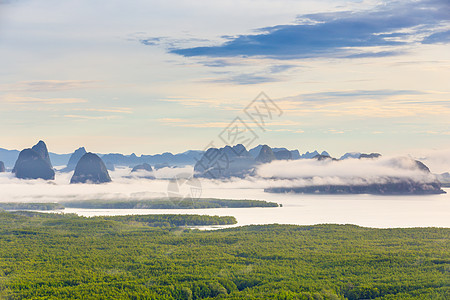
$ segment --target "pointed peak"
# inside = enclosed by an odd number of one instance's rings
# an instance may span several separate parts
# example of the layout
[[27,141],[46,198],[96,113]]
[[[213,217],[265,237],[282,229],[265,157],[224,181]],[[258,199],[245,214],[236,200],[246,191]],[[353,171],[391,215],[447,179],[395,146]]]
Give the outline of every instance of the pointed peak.
[[37,147],[41,148],[43,147],[47,148],[46,145],[46,143],[44,141],[40,140],[38,140],[40,141],[31,148],[39,148]]
[[87,153],[86,149],[84,148],[86,147],[80,147],[73,152],[75,153]]
[[49,155],[47,147],[44,141],[40,140],[40,141],[30,149],[34,150],[37,153],[51,166],[52,166]]
[[258,156],[257,155],[256,161],[264,163],[268,163],[276,159],[276,158],[271,148],[267,145],[263,145],[261,148],[261,149]]

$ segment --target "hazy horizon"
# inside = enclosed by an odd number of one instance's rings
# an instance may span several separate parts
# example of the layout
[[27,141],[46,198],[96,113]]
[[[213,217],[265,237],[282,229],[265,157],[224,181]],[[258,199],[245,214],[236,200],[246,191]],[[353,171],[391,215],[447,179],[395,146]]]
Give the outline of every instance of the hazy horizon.
[[[2,62],[0,93],[0,147],[19,150],[29,147],[42,138],[54,153],[69,153],[81,146],[98,153],[152,154],[166,152],[183,152],[189,149],[204,149],[238,116],[259,136],[253,145],[265,144],[304,151],[325,150],[335,155],[353,151],[393,154],[409,153],[421,149],[450,149],[450,108],[448,79],[450,75],[450,4],[445,0],[395,1],[258,1],[144,1],[99,3],[90,1],[18,1],[0,2],[0,54]],[[280,108],[282,115],[271,119],[262,131],[243,111],[260,92],[265,92]]]

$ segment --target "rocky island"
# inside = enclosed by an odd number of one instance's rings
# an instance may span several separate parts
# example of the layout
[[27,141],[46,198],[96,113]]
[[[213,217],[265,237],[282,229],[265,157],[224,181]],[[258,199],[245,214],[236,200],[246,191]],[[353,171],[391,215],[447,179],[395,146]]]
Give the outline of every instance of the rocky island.
[[55,177],[55,173],[52,167],[46,145],[43,141],[39,141],[36,145],[31,148],[25,149],[21,151],[12,172],[14,173],[17,178],[24,179],[36,179],[53,180]]
[[70,182],[71,184],[80,183],[91,183],[95,184],[111,182],[111,178],[110,177],[107,169],[102,159],[95,154],[90,152],[88,152],[81,157],[76,166],[74,174]]

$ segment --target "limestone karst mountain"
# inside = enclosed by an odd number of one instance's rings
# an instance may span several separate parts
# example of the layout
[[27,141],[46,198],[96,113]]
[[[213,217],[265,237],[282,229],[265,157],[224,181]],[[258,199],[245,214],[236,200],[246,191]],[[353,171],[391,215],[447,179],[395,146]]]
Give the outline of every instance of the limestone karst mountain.
[[[256,167],[262,164],[269,163],[275,160],[288,160],[292,158],[292,151],[290,151],[285,148],[278,148],[278,151],[274,153],[273,149],[267,145],[260,145],[252,149],[253,154],[246,150],[246,149],[241,143],[234,146],[226,146],[222,148],[209,148],[195,165],[194,170],[194,176],[215,179],[237,177],[242,178],[250,175],[254,175],[254,171]],[[254,156],[254,151],[259,150],[258,155]],[[278,153],[278,159],[277,157],[275,153]]]
[[100,157],[93,153],[88,152],[81,157],[76,166],[74,174],[70,182],[71,184],[78,183],[93,183],[95,184],[111,182],[111,178],[110,177],[107,169],[104,163]]
[[13,172],[17,178],[24,179],[36,179],[53,180],[55,177],[55,173],[48,161],[43,158],[39,153],[32,149],[23,149],[20,153],[14,167]]
[[257,156],[255,160],[258,162],[263,163],[269,163],[276,159],[276,158],[272,150],[269,146],[265,145],[264,144],[261,148],[261,149],[258,156]]
[[51,163],[48,150],[46,144],[41,139],[37,144],[32,147],[31,149],[38,153],[50,166],[51,167],[52,167],[52,163]]
[[226,146],[222,148],[209,148],[195,165],[194,170],[194,176],[214,179],[236,177],[244,177],[250,174],[254,169],[256,162],[254,158],[253,158],[242,144],[239,144],[232,147],[230,146]]
[[274,154],[276,159],[279,160],[291,160],[293,156],[292,152],[286,149],[284,149],[277,151],[273,151]]
[[131,171],[132,175],[132,176],[140,178],[151,179],[155,179],[155,176],[153,172],[153,169],[149,164],[145,163],[144,163],[134,166]]
[[134,166],[132,170],[131,171],[131,172],[146,171],[151,172],[153,171],[152,167],[148,164],[146,163],[142,163],[144,164],[141,164]]
[[359,159],[369,158],[370,159],[381,157],[381,154],[377,153],[369,153],[371,154],[362,153],[361,155],[360,153]]
[[[285,157],[287,157],[286,151],[290,152],[290,158],[287,158],[290,159],[300,159],[300,154],[298,150],[287,150],[289,149],[283,147],[281,148],[274,147],[276,148],[270,147],[277,158],[277,159],[288,159]],[[261,144],[249,150],[248,151],[251,156],[255,158],[259,155],[261,149],[264,145]]]
[[359,159],[361,155],[361,153],[359,152],[348,152],[346,153],[339,158],[340,160],[351,159]]
[[81,147],[74,151],[74,152],[69,159],[67,166],[68,167],[73,167],[74,170],[78,162],[84,154],[88,153],[87,152],[84,147]]
[[307,152],[301,155],[300,156],[301,159],[310,159],[315,157],[316,156],[321,154],[316,150],[312,152],[307,151]]
[[74,170],[78,162],[81,158],[83,155],[87,153],[84,147],[80,147],[74,151],[70,157],[66,167],[60,171],[65,172],[69,172]]
[[315,160],[321,161],[325,160],[330,159],[334,161],[337,161],[338,159],[331,157],[329,155],[319,154],[321,155],[317,155],[312,158],[313,159],[317,159]]
[[115,171],[115,167],[114,163],[113,163],[109,161],[104,161],[106,167],[108,171]]

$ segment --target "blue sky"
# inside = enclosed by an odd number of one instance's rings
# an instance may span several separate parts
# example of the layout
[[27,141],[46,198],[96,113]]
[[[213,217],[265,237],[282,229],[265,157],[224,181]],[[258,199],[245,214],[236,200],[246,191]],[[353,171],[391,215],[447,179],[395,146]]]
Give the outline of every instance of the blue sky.
[[[414,149],[450,149],[450,4],[448,0],[386,1],[296,1],[292,0],[168,1],[103,1],[9,0],[0,3],[0,132],[2,148],[25,148],[44,138],[51,151],[65,153],[84,145],[90,151],[152,154],[166,151],[179,152],[189,149],[202,149],[212,141],[237,117],[242,118],[259,135],[255,143],[296,148],[303,152],[316,149],[325,150],[336,156],[348,151],[364,151],[388,153],[405,153]],[[253,125],[243,110],[263,90],[284,112],[269,122],[264,131]]]

